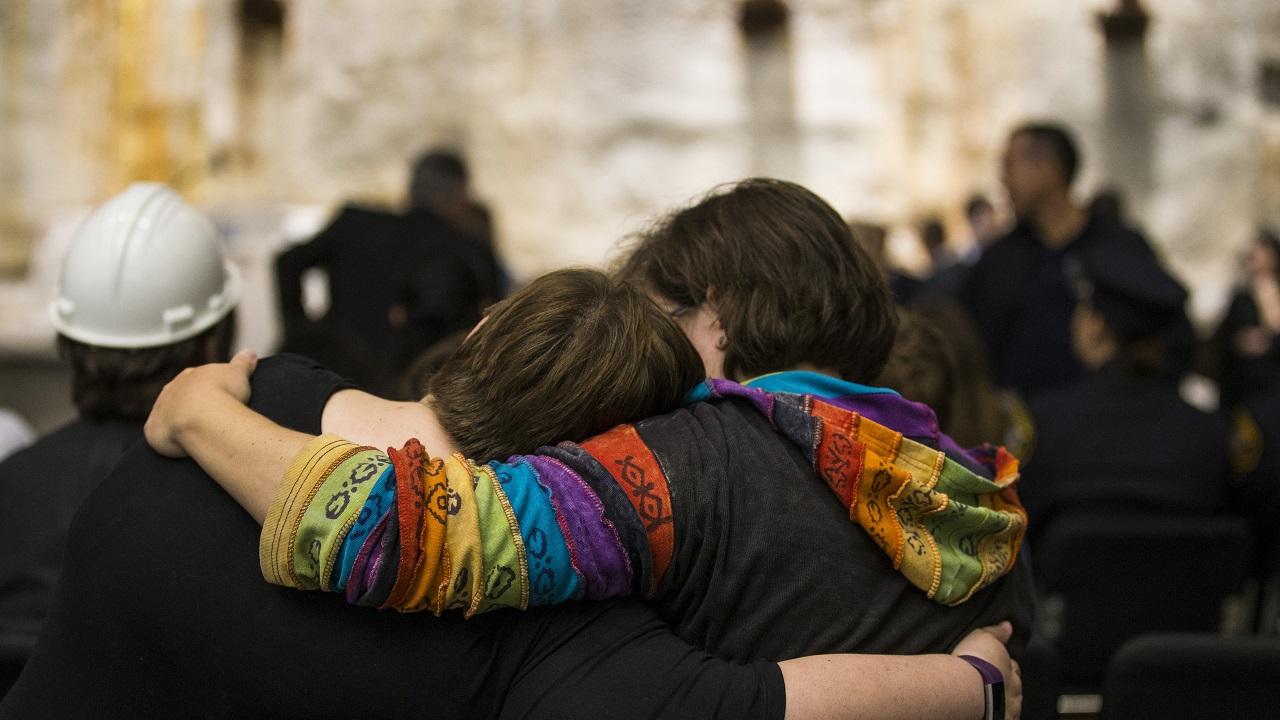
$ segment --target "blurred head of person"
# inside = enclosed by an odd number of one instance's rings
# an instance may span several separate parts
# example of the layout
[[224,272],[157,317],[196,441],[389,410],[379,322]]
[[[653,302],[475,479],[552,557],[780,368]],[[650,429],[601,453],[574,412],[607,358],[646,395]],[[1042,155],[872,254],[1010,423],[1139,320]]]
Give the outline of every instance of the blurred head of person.
[[1000,230],[994,206],[987,198],[981,195],[974,195],[966,202],[965,213],[968,224],[975,240],[979,247],[984,248],[994,241],[999,234]]
[[935,216],[930,216],[921,221],[919,225],[919,233],[920,239],[933,264],[937,265],[945,256],[947,252],[946,237],[946,231],[941,219]]
[[1097,244],[1081,255],[1071,272],[1077,304],[1072,321],[1072,341],[1076,355],[1087,368],[1098,369],[1113,362],[1136,374],[1152,376],[1166,375],[1175,369],[1170,357],[1168,339],[1171,331],[1184,317],[1187,292],[1150,254],[1131,248],[1108,244]]
[[1088,204],[1088,212],[1091,217],[1111,223],[1124,223],[1124,201],[1121,192],[1115,188],[1107,188],[1095,194]]
[[1254,241],[1250,247],[1246,259],[1247,270],[1250,276],[1255,277],[1269,276],[1273,277],[1280,276],[1280,238],[1274,233],[1264,228],[1259,228]]
[[1029,218],[1047,203],[1060,201],[1068,197],[1078,169],[1079,157],[1076,143],[1067,129],[1060,125],[1049,123],[1029,123],[1017,127],[1011,134],[1003,160],[1002,180],[1008,192],[1015,214],[1020,218]]
[[469,173],[465,162],[460,154],[451,150],[437,148],[426,151],[417,157],[412,166],[409,193],[409,202],[411,207],[432,209],[440,205],[462,201],[468,199]]
[[957,386],[960,372],[957,361],[946,335],[932,319],[918,309],[898,308],[898,327],[888,361],[875,380],[875,384],[895,389],[906,398],[926,404],[934,411],[940,426],[945,432],[951,423],[953,391]]
[[874,261],[882,267],[887,267],[888,263],[886,244],[887,244],[888,230],[884,225],[861,219],[850,219],[847,224],[854,241],[861,245]]
[[888,357],[898,320],[882,271],[866,249],[852,238],[848,225],[823,199],[798,184],[774,179],[754,178],[715,189],[691,205],[668,215],[637,237],[616,272],[646,289],[677,321],[695,345],[710,376],[742,379],[789,369],[810,369],[850,380],[868,381],[877,375]]
[[504,458],[559,441],[579,441],[623,423],[664,413],[679,406],[688,392],[704,378],[703,366],[695,350],[676,323],[637,286],[591,269],[565,269],[543,275],[490,309],[484,320],[447,357],[427,380],[428,402],[464,454],[477,459]]

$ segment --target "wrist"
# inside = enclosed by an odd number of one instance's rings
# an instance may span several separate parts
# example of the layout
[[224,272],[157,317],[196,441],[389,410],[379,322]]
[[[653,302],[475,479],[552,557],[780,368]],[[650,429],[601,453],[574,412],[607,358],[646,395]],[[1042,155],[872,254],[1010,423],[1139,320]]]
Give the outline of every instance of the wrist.
[[982,682],[984,712],[982,716],[985,720],[1003,720],[1004,714],[1004,677],[1002,671],[990,662],[973,655],[960,655],[956,656],[970,665],[972,669],[976,670]]

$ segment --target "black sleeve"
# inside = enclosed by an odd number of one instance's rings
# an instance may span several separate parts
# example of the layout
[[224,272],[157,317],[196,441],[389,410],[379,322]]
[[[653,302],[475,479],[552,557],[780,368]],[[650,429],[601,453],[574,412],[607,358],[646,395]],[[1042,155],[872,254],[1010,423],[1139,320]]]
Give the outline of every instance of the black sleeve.
[[357,387],[353,383],[304,356],[290,354],[279,354],[260,361],[251,379],[251,391],[250,408],[279,424],[297,431],[312,434],[320,434],[320,422],[324,406],[332,395],[340,390]]
[[633,599],[604,603],[579,603],[535,609],[527,614],[516,633],[527,633],[531,641],[514,643],[527,648],[519,673],[509,688],[500,717],[504,720],[518,718],[567,720],[606,717],[616,720],[631,718],[717,718],[782,720],[785,713],[785,691],[780,667],[771,661],[740,664],[716,658],[678,638],[649,606]]

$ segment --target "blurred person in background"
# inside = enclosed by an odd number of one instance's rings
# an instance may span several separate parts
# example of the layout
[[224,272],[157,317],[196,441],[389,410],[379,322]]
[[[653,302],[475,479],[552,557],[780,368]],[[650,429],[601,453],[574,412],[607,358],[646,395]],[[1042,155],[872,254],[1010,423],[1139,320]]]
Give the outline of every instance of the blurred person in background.
[[1169,330],[1183,319],[1187,291],[1142,247],[1099,243],[1081,254],[1073,284],[1077,301],[1072,320],[1073,346],[1086,374],[1071,383],[1032,398],[1030,404],[1037,435],[1034,455],[1024,468],[1020,489],[1034,533],[1042,533],[1047,520],[1062,510],[1084,507],[1114,510],[1208,513],[1226,510],[1230,464],[1227,424],[1221,416],[1200,411],[1184,401],[1178,392],[1178,363],[1168,355]]
[[970,241],[968,247],[962,256],[962,262],[970,266],[976,263],[986,249],[1000,237],[1002,231],[995,208],[987,197],[979,193],[971,196],[965,204],[965,215],[970,235]]
[[111,471],[128,448],[143,439],[143,424],[163,386],[187,367],[228,359],[240,286],[236,268],[226,261],[214,224],[164,185],[137,183],[96,209],[79,227],[64,256],[58,288],[50,309],[60,355],[70,367],[77,419],[0,463],[0,578],[0,634],[10,642],[35,642],[64,559],[68,528],[79,505]]
[[919,236],[929,258],[928,274],[921,282],[910,302],[917,302],[932,298],[950,298],[955,296],[967,276],[969,269],[960,256],[948,247],[946,229],[940,217],[933,216],[925,219],[919,226]]
[[984,253],[962,287],[961,297],[974,318],[991,355],[998,385],[1017,390],[1025,397],[1078,378],[1084,370],[1071,348],[1071,319],[1075,303],[1064,273],[1068,259],[1096,245],[1114,245],[1151,256],[1148,241],[1132,229],[1100,217],[1092,217],[1071,198],[1071,187],[1077,175],[1080,159],[1075,141],[1066,129],[1056,124],[1030,123],[1014,129],[1004,157],[1003,178],[1018,224]]
[[1260,229],[1250,247],[1244,263],[1244,276],[1233,294],[1225,315],[1210,342],[1210,347],[1217,359],[1222,408],[1234,408],[1254,394],[1266,393],[1280,386],[1280,299],[1280,238],[1266,229]]
[[[408,190],[407,211],[402,214],[348,204],[314,239],[285,251],[275,260],[284,335],[282,351],[306,354],[371,389],[392,394],[403,370],[424,349],[448,334],[475,324],[483,307],[501,295],[502,275],[492,251],[488,211],[468,199],[466,167],[457,155],[433,150],[415,160]],[[328,275],[329,307],[325,315],[315,321],[308,318],[303,308],[302,276],[315,267]]]
[[849,219],[847,223],[852,237],[870,256],[881,270],[893,299],[900,304],[905,303],[917,294],[921,281],[900,271],[890,263],[887,250],[888,228],[881,224],[859,219]]

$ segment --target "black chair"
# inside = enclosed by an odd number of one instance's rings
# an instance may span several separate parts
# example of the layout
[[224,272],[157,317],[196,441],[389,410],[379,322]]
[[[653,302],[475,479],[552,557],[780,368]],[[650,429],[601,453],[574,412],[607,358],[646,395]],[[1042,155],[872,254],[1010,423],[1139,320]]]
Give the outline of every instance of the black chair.
[[2,699],[18,678],[34,645],[34,638],[24,635],[0,634],[0,699]]
[[1020,664],[1023,684],[1023,696],[1021,718],[1025,720],[1058,720],[1058,701],[1062,691],[1062,660],[1052,643],[1037,637],[1033,637],[1024,651],[1016,658]]
[[1045,597],[1041,610],[1043,631],[1053,640],[1064,660],[1064,680],[1072,691],[1092,691],[1101,684],[1110,657],[1126,640],[1148,632],[1214,632],[1220,629],[1224,600],[1239,592],[1249,572],[1250,535],[1247,523],[1237,518],[1081,513],[1057,517],[1044,531],[1034,551],[1034,566]]
[[1272,720],[1280,714],[1280,638],[1241,637],[1229,638],[1204,634],[1157,634],[1140,637],[1125,644],[1116,654],[1109,667],[1104,688],[1101,718],[1107,720],[1205,718],[1230,718],[1234,720]]

